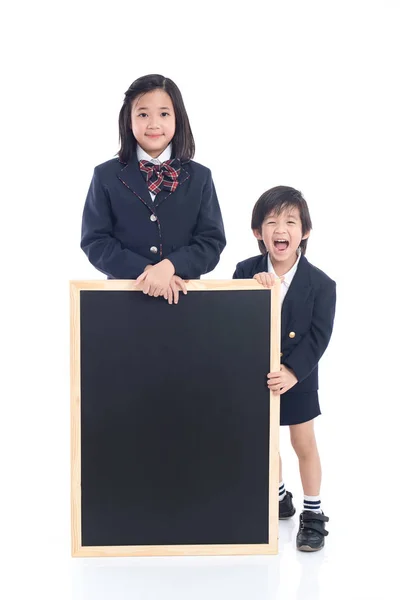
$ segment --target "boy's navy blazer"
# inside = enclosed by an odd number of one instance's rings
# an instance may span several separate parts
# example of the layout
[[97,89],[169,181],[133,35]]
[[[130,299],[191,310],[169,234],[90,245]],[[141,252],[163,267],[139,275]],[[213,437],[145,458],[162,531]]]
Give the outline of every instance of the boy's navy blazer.
[[[299,382],[284,395],[318,391],[318,362],[328,345],[332,332],[335,312],[336,298],[336,283],[318,268],[310,264],[302,254],[295,274],[282,304],[281,329],[281,362],[294,371]],[[261,255],[239,262],[233,277],[239,279],[253,278],[255,274],[262,272],[268,272],[268,255]]]
[[135,155],[127,164],[121,163],[117,157],[100,165],[95,168],[83,213],[81,246],[93,265],[110,278],[127,279],[137,278],[148,264],[154,264],[167,257],[173,264],[177,275],[185,279],[195,279],[215,268],[226,243],[222,218],[210,170],[194,161],[183,162],[179,176],[179,184],[175,192],[163,190],[152,200]]

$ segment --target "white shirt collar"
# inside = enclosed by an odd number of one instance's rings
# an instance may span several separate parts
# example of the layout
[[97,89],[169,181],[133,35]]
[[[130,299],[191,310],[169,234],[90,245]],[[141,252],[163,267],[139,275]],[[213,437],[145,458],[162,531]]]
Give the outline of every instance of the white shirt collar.
[[[295,264],[293,266],[284,276],[284,281],[282,282],[285,287],[289,288],[290,285],[293,279],[298,267],[298,264],[300,260],[301,256],[301,252],[299,250],[298,255],[298,257]],[[270,258],[269,253],[268,256],[268,272],[272,272],[276,275],[272,264]]]
[[156,158],[154,158],[147,154],[139,144],[137,144],[137,148],[136,152],[138,161],[142,160],[146,160],[151,162],[154,164],[160,164],[171,158],[172,150],[170,143],[165,150]]

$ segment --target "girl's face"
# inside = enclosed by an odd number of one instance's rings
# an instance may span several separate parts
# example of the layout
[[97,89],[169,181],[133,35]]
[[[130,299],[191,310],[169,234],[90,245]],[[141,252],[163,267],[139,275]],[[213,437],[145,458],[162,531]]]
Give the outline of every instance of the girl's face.
[[160,89],[157,89],[137,97],[133,102],[131,110],[131,125],[133,134],[137,142],[148,154],[154,158],[158,157],[170,143],[175,133],[175,114],[171,98],[166,92]]
[[297,260],[297,251],[302,240],[308,238],[311,232],[302,235],[302,225],[298,207],[289,207],[284,209],[278,214],[270,214],[265,218],[260,231],[254,230],[253,232],[256,238],[263,241],[267,249],[273,266],[279,276],[290,270]]

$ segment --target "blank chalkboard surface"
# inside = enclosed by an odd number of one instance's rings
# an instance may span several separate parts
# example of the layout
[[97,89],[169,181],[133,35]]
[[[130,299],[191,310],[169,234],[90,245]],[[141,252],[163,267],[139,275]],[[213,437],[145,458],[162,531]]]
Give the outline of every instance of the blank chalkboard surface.
[[148,297],[136,290],[134,282],[72,282],[72,407],[73,435],[72,486],[73,554],[77,556],[107,555],[276,552],[276,530],[277,508],[274,501],[271,515],[271,498],[276,495],[277,474],[271,480],[271,421],[278,427],[276,409],[271,420],[271,405],[266,379],[271,360],[271,293],[254,282],[223,282],[190,282],[188,296],[181,296],[178,305],[169,306],[164,299]]

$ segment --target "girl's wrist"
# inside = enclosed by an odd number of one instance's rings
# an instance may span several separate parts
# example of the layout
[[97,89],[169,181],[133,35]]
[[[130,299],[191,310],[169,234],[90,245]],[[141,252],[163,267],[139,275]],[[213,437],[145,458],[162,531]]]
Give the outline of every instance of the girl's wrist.
[[175,268],[172,262],[168,259],[164,259],[162,262],[166,264],[164,265],[168,265],[168,266],[171,270],[171,279],[175,272]]

